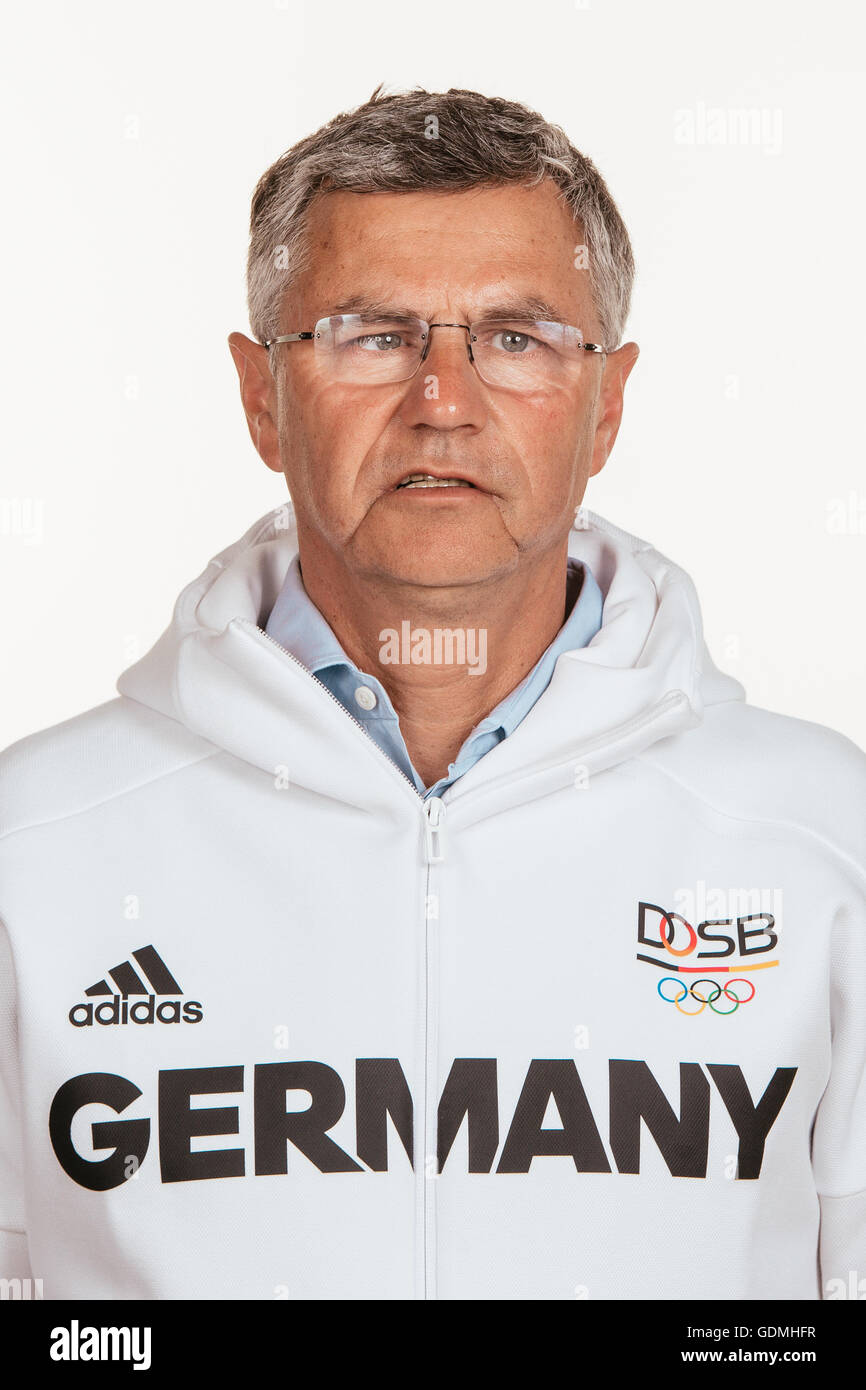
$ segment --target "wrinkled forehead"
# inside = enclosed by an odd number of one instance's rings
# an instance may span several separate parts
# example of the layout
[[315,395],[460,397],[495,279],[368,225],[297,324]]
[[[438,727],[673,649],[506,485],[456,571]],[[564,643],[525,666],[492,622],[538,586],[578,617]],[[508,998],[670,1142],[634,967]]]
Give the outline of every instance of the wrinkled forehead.
[[522,317],[554,318],[595,332],[596,326],[580,223],[575,221],[551,179],[531,187],[512,184],[476,187],[466,191],[356,194],[339,191],[319,195],[307,212],[307,266],[294,281],[284,306],[292,315],[315,319],[327,313],[350,312],[365,302],[388,306],[431,320],[444,313],[459,315],[462,321],[523,308]]

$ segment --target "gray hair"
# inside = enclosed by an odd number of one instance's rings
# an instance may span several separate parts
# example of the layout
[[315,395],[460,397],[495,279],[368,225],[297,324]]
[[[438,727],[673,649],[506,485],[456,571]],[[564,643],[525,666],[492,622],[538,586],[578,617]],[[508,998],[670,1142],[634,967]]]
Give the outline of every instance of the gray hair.
[[381,83],[367,103],[341,114],[287,150],[260,178],[252,199],[247,285],[251,329],[262,343],[280,333],[280,310],[287,288],[310,261],[305,218],[313,199],[338,190],[360,193],[465,190],[482,185],[512,183],[530,186],[550,177],[557,184],[572,215],[581,224],[592,297],[602,330],[602,345],[612,350],[620,343],[628,315],[635,265],[628,232],[602,177],[591,162],[572,145],[562,130],[521,104],[459,88],[436,94],[421,89],[381,96]]

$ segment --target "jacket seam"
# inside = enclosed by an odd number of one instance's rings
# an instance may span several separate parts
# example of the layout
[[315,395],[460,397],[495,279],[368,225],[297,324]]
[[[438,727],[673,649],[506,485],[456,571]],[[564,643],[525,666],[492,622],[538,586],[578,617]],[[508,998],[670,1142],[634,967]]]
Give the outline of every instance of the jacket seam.
[[0,844],[18,834],[50,825],[57,824],[106,805],[125,796],[130,795],[161,780],[173,776],[225,752],[222,748],[214,748],[201,756],[136,783],[127,786],[112,794],[95,800],[68,812],[47,817],[41,820],[34,820],[9,830],[0,835]]
[[768,817],[752,816],[739,816],[715,804],[650,757],[638,755],[637,760],[645,766],[654,768],[657,772],[713,812],[733,822],[744,825],[751,824],[775,828],[783,831],[800,833],[808,838],[831,856],[841,860],[856,876],[866,890],[866,870],[846,852],[806,825]]
[[[657,611],[661,601],[661,589],[665,581],[678,588],[684,596],[690,629],[690,635],[696,663],[700,667],[701,653],[697,622],[693,608],[693,593],[690,589],[691,582],[680,567],[665,557],[661,557],[663,561],[663,569],[657,583],[643,566],[640,567],[653,585],[655,591]],[[639,666],[652,632],[651,627],[646,636],[640,652],[633,663],[635,667]]]

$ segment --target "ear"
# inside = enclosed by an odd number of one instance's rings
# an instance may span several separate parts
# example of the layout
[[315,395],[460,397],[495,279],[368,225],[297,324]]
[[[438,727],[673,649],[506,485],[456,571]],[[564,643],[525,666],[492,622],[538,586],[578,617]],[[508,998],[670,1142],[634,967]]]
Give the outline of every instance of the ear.
[[614,445],[622,419],[624,390],[627,379],[638,358],[639,348],[635,342],[628,342],[606,357],[601,388],[598,401],[598,410],[590,476],[594,476],[601,471]]
[[228,343],[239,378],[241,397],[250,435],[256,449],[267,466],[275,472],[283,472],[280,456],[277,422],[277,399],[276,384],[270,369],[268,349],[239,332],[229,334]]

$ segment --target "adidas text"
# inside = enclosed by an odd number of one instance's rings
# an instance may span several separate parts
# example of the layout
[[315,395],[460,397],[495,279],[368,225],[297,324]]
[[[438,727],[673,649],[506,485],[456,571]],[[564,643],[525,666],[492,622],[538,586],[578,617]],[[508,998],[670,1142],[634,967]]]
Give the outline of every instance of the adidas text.
[[75,1027],[122,1025],[133,1023],[141,1025],[159,1023],[168,1024],[200,1022],[203,1016],[203,1008],[199,1000],[161,1000],[158,1004],[154,995],[132,1001],[115,994],[110,1002],[106,1001],[95,1004],[91,1001],[76,1004],[69,1012],[69,1020]]

